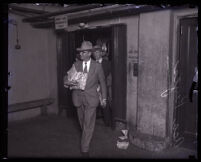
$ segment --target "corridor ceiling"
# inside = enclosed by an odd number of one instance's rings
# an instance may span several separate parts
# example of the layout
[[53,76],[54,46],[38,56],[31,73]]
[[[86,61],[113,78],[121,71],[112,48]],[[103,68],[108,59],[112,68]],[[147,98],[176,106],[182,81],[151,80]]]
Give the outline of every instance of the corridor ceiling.
[[150,12],[156,10],[173,9],[177,9],[182,8],[187,6],[192,7],[188,4],[181,5],[163,4],[158,5],[144,4],[103,4],[99,3],[89,4],[71,4],[51,3],[12,3],[8,5],[9,12],[13,13],[18,14],[24,17],[22,22],[29,23],[34,27],[37,28],[49,28],[54,26],[54,17],[59,15],[63,15],[64,14],[68,16],[68,24],[74,24],[84,22],[96,21],[96,20],[113,18],[116,17],[133,15],[138,14],[142,12]]

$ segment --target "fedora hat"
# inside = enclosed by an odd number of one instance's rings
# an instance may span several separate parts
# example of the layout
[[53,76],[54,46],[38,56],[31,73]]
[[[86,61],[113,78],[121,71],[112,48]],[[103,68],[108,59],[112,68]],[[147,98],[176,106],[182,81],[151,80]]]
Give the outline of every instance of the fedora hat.
[[101,52],[101,56],[105,56],[106,54],[106,53],[103,49],[101,45],[95,45],[93,48],[93,52],[100,51]]
[[89,41],[83,41],[80,48],[77,48],[77,51],[92,51],[93,50],[93,46],[91,42]]
[[102,51],[102,47],[100,45],[96,45],[93,47],[93,51],[99,50]]

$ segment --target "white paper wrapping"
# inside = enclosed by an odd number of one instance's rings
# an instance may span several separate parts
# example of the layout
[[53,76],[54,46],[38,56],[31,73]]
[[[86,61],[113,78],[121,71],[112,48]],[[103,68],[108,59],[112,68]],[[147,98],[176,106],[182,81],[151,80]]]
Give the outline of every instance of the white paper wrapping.
[[72,67],[67,73],[67,76],[65,80],[64,78],[64,86],[66,87],[65,85],[71,89],[79,89],[84,90],[86,85],[87,77],[87,73],[80,72],[79,73],[76,69],[74,65],[74,63]]

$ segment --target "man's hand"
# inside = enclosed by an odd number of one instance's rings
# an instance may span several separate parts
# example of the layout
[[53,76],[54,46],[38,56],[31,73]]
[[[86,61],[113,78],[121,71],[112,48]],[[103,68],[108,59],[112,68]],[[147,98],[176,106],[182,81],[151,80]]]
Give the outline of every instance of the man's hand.
[[196,82],[192,82],[192,83],[189,93],[189,98],[190,102],[193,102],[193,91],[195,88]]
[[107,99],[103,99],[101,104],[103,108],[105,108],[107,103],[106,100]]
[[64,85],[65,88],[70,88],[71,87],[78,86],[78,82],[76,81],[71,81],[65,80]]

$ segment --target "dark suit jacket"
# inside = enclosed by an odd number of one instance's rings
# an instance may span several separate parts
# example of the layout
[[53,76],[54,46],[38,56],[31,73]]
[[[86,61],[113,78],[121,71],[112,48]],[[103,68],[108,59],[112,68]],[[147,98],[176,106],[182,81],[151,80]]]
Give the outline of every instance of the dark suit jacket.
[[108,76],[111,72],[111,62],[105,59],[103,59],[101,65],[102,63],[102,66],[105,76],[106,79]]
[[[102,95],[102,97],[106,99],[107,95],[106,85],[105,80],[105,78],[102,66],[98,63],[93,60],[91,60],[91,63],[89,71],[85,89],[84,92],[81,92],[81,90],[73,90],[72,97],[73,102],[74,106],[78,107],[82,105],[82,97],[81,93],[85,93],[84,94],[88,103],[90,107],[97,107],[99,103],[99,96],[97,90],[98,84],[100,84]],[[78,61],[74,64],[77,71],[82,72],[83,70],[82,65],[82,61]]]

